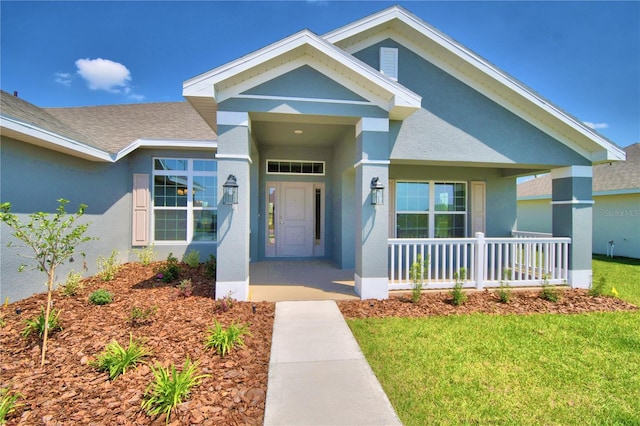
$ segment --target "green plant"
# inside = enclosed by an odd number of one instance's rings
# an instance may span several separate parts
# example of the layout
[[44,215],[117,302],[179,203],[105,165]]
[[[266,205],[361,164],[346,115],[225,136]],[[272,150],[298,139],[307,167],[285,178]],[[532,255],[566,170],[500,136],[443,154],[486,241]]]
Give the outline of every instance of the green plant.
[[460,270],[454,273],[454,277],[456,282],[453,288],[450,293],[452,298],[452,302],[455,306],[459,306],[465,303],[468,297],[463,288],[466,281],[466,268],[460,268]]
[[111,303],[113,300],[113,296],[110,292],[105,289],[98,289],[89,296],[89,300],[91,304],[98,305],[103,305]]
[[139,261],[142,265],[147,266],[151,264],[155,260],[156,254],[153,244],[140,249],[133,249],[134,255],[135,253]]
[[193,293],[193,289],[192,280],[190,279],[182,279],[176,288],[176,297],[190,297]]
[[542,281],[542,290],[540,295],[542,299],[552,302],[558,302],[560,298],[560,295],[558,291],[550,286],[548,281],[549,275],[545,274]]
[[78,272],[71,270],[67,275],[65,283],[62,286],[62,294],[65,296],[75,296],[79,291],[83,289],[82,278],[82,274]]
[[190,250],[189,252],[184,254],[183,257],[182,261],[190,267],[192,268],[196,268],[199,266],[200,260],[200,255],[199,251],[195,250]]
[[42,308],[40,314],[34,318],[25,320],[25,327],[21,333],[21,337],[28,338],[31,334],[36,333],[42,339],[46,329],[52,333],[63,329],[60,324],[60,313],[62,312],[54,308],[49,311],[48,316],[48,321],[45,321],[46,316],[44,308]]
[[100,371],[108,371],[110,380],[114,380],[120,375],[125,373],[128,368],[134,368],[137,364],[142,362],[143,357],[150,355],[150,352],[144,347],[140,341],[133,341],[131,334],[129,344],[126,349],[115,340],[106,345],[105,349],[98,355],[96,360],[90,364],[95,367]]
[[214,279],[216,278],[217,261],[216,257],[212,254],[210,254],[208,259],[205,263],[205,275],[207,278]]
[[427,269],[429,264],[428,257],[423,261],[421,255],[418,255],[416,261],[412,263],[410,270],[410,278],[412,282],[412,286],[411,301],[414,303],[418,303],[420,300],[424,283],[424,275],[425,269]]
[[226,312],[233,307],[233,303],[235,302],[235,298],[234,300],[231,295],[233,293],[229,292],[228,294],[220,299],[216,300],[215,305],[215,310],[219,312]]
[[104,281],[110,281],[114,279],[120,268],[120,263],[117,259],[119,252],[116,250],[112,250],[110,256],[106,258],[102,256],[97,257],[98,271],[97,276]]
[[146,308],[141,308],[137,306],[133,306],[131,310],[129,317],[129,321],[132,326],[141,325],[147,324],[147,323],[151,322],[151,317],[155,315],[157,311],[157,306],[154,306]]
[[[13,236],[24,243],[26,247],[33,252],[33,258],[37,264],[36,268],[47,274],[47,298],[45,306],[46,311],[45,315],[48,319],[52,304],[52,295],[56,269],[66,261],[73,262],[73,257],[79,244],[89,241],[95,238],[83,236],[90,224],[75,224],[82,217],[87,206],[81,203],[75,215],[66,215],[65,206],[69,201],[61,198],[57,200],[59,205],[52,218],[48,213],[40,212],[29,214],[30,221],[24,225],[15,214],[10,213],[11,204],[7,202],[0,204],[0,220],[6,224],[14,231]],[[48,336],[48,322],[44,329],[41,356],[41,367],[45,364]],[[23,264],[18,268],[20,272],[27,266]],[[7,247],[13,246],[11,240]],[[79,253],[84,257],[84,253]]]
[[154,367],[151,367],[155,380],[146,389],[143,401],[141,405],[148,415],[155,416],[162,414],[166,414],[166,423],[169,422],[170,415],[175,406],[182,403],[189,395],[192,387],[197,386],[200,382],[202,378],[209,377],[209,375],[197,375],[197,371],[198,363],[192,363],[188,357],[179,373],[173,364],[170,368],[165,368],[158,364]]
[[178,259],[174,257],[172,253],[169,253],[165,264],[159,269],[158,273],[158,277],[165,283],[169,283],[177,279],[180,273],[180,267],[178,261]]
[[499,288],[497,291],[498,296],[501,303],[509,303],[511,299],[512,291],[511,287],[509,284],[508,279],[511,274],[511,269],[505,268],[502,274],[502,279],[500,282]]
[[251,335],[246,324],[242,325],[233,323],[225,330],[219,322],[215,321],[213,327],[208,329],[208,335],[205,341],[205,347],[216,350],[222,358],[232,349],[237,345],[244,347],[245,345],[242,335]]
[[21,397],[21,394],[12,392],[10,388],[0,388],[0,425],[4,425],[6,422],[8,416],[14,411],[16,407],[20,406],[22,404],[16,404],[17,400]]
[[598,281],[596,283],[592,282],[591,288],[589,290],[589,295],[593,297],[595,297],[604,296],[606,293],[606,289],[607,279],[605,275],[599,277]]

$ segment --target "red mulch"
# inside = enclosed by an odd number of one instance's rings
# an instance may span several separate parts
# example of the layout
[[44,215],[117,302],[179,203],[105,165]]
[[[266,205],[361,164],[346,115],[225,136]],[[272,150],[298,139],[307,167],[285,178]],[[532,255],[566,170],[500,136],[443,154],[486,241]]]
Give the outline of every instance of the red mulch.
[[[17,402],[23,404],[9,417],[8,424],[35,425],[107,424],[112,425],[163,425],[165,416],[151,418],[140,408],[144,392],[153,379],[149,364],[175,365],[180,369],[186,357],[199,362],[199,373],[211,375],[194,388],[188,401],[180,405],[170,418],[170,424],[224,425],[243,424],[263,424],[270,349],[275,305],[267,302],[235,302],[230,310],[222,313],[213,297],[215,284],[204,276],[203,267],[192,269],[184,265],[180,279],[191,278],[194,287],[193,296],[179,297],[175,286],[156,280],[156,271],[161,263],[145,267],[135,262],[124,265],[114,281],[104,282],[94,277],[84,280],[85,288],[77,296],[66,297],[59,293],[54,295],[54,307],[61,310],[63,330],[50,336],[46,367],[40,369],[40,343],[35,339],[24,340],[20,335],[25,320],[38,314],[46,299],[45,293],[2,307],[0,312],[6,323],[0,330],[0,371],[3,387],[9,385],[24,397]],[[619,299],[607,297],[592,298],[583,290],[564,290],[558,304],[542,300],[537,291],[514,291],[510,304],[501,304],[493,291],[470,292],[468,302],[458,307],[451,305],[447,292],[425,292],[418,304],[411,303],[408,295],[395,296],[383,301],[339,301],[338,305],[346,318],[466,314],[476,312],[496,314],[568,313],[633,310],[638,308]],[[113,338],[126,347],[130,332],[134,338],[142,338],[152,353],[146,363],[111,381],[106,373],[96,371],[89,363]],[[226,326],[233,322],[248,323],[251,336],[245,337],[246,347],[233,350],[224,358],[211,351],[206,351],[203,344],[206,332],[216,319]],[[157,312],[147,324],[131,325],[129,318],[133,306],[144,308],[157,307]],[[95,306],[88,303],[88,296],[99,287],[114,293],[114,302],[108,305]]]
[[[75,424],[136,425],[165,424],[164,416],[152,419],[140,408],[145,389],[154,380],[149,365],[161,364],[166,367],[174,363],[179,370],[187,357],[199,363],[199,373],[211,375],[194,388],[188,401],[180,406],[170,419],[172,424],[199,424],[206,425],[259,424],[263,422],[274,311],[274,303],[255,303],[256,313],[252,313],[252,303],[235,302],[228,312],[216,312],[217,302],[212,298],[214,283],[204,277],[203,266],[195,271],[183,264],[180,279],[191,278],[195,290],[191,297],[176,297],[176,288],[155,279],[158,264],[147,267],[134,263],[124,265],[114,281],[104,282],[94,277],[84,281],[85,287],[76,297],[65,297],[60,293],[54,295],[54,307],[61,310],[62,331],[54,333],[49,340],[46,366],[40,369],[40,342],[36,339],[26,340],[19,336],[24,327],[23,320],[37,315],[46,302],[46,294],[39,294],[1,309],[6,325],[0,331],[0,361],[2,386],[9,384],[24,397],[17,402],[24,404],[9,417],[8,424],[68,425]],[[131,333],[135,338],[142,338],[152,353],[147,363],[111,381],[107,373],[99,372],[88,364],[113,338],[126,347]],[[203,345],[207,330],[216,319],[227,327],[232,322],[249,323],[250,336],[245,336],[246,348],[234,349],[223,358]],[[157,306],[157,312],[148,324],[130,325],[129,317],[133,306],[144,308]],[[98,288],[104,288],[115,294],[112,304],[100,306],[90,305],[88,295]],[[15,313],[16,309],[22,309],[20,316]]]

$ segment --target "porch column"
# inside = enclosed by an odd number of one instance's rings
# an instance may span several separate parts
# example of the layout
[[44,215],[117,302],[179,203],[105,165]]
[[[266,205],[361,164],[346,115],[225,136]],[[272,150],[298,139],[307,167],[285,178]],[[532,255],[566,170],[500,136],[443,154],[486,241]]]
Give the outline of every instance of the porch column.
[[[217,198],[218,205],[217,228],[217,263],[215,296],[217,300],[230,294],[235,300],[246,301],[249,297],[249,247],[250,211],[250,166],[251,162],[250,153],[251,147],[249,129],[249,118],[247,112],[237,112],[219,111],[217,115],[218,133],[218,147],[216,156],[218,169]],[[229,175],[233,175],[237,178],[238,190],[238,204],[229,205],[223,203],[223,186]]]
[[[389,124],[388,119],[374,118],[361,118],[356,127],[356,182],[355,197],[356,201],[355,250],[355,292],[363,299],[388,299],[388,224],[389,182],[388,178],[389,156],[389,143],[388,138]],[[384,186],[384,205],[371,205],[371,180],[376,176]]]
[[572,166],[552,170],[552,228],[554,237],[571,237],[571,242],[569,252],[569,284],[574,288],[589,288],[592,272],[592,207],[593,203],[592,196],[592,166]]

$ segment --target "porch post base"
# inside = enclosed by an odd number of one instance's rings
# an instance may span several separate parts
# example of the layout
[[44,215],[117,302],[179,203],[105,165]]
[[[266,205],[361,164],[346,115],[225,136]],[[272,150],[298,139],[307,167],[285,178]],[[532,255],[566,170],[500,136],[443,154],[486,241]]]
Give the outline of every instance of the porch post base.
[[216,282],[215,295],[215,299],[221,299],[229,295],[234,299],[238,301],[249,301],[249,277],[246,281],[220,281]]
[[592,270],[569,270],[568,273],[569,282],[572,288],[589,289],[591,285],[592,275]]
[[387,277],[361,277],[356,273],[354,274],[355,286],[355,292],[362,300],[369,299],[376,299],[380,300],[389,298],[389,281]]

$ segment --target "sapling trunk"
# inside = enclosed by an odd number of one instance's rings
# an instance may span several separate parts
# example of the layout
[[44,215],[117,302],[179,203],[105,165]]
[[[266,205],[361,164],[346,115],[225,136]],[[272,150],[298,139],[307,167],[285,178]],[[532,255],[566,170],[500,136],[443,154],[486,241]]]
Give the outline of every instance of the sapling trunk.
[[55,275],[55,265],[51,265],[50,269],[48,273],[47,294],[47,301],[45,311],[44,331],[43,336],[41,356],[41,367],[44,367],[45,363],[47,346],[48,340],[49,324],[49,320],[51,309],[52,299],[53,283]]

